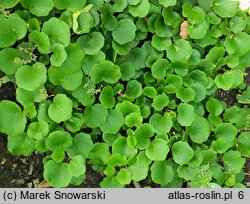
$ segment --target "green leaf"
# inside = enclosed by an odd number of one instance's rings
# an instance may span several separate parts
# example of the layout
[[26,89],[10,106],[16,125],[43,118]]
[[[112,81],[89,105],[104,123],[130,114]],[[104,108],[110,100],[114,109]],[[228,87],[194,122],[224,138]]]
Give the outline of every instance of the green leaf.
[[118,166],[119,167],[123,166],[127,164],[127,160],[126,156],[122,155],[118,153],[113,153],[109,158],[107,162],[107,165],[110,167],[114,167]]
[[51,119],[56,122],[59,123],[63,121],[65,121],[71,118],[72,114],[72,108],[73,104],[71,100],[64,94],[58,94],[54,97],[53,102],[49,107],[48,110],[48,114]]
[[107,108],[113,108],[115,104],[116,100],[115,102],[114,92],[113,88],[110,86],[105,86],[102,90],[99,98],[100,102]]
[[205,37],[208,31],[209,27],[208,23],[205,20],[203,21],[202,22],[198,24],[192,25],[189,24],[188,27],[188,33],[191,39],[201,39]]
[[20,0],[21,3],[24,8],[29,9],[29,11],[33,14],[37,16],[47,16],[52,9],[53,9],[54,5],[53,1],[51,0],[45,0],[41,1],[37,0]]
[[146,17],[149,12],[150,8],[150,4],[148,0],[141,0],[139,4],[135,5],[135,6],[131,4],[129,6],[129,12],[133,15],[131,16],[138,17],[142,17],[140,18]]
[[60,67],[59,69],[62,73],[64,78],[65,77],[68,77],[69,74],[73,74],[77,72],[81,71],[81,67],[83,62],[84,56],[84,54],[79,44],[77,43],[73,43],[75,44],[71,44],[65,49],[67,53],[67,57],[66,59]]
[[135,68],[132,63],[127,62],[123,62],[125,63],[120,64],[120,68],[122,76],[121,78],[123,79],[121,80],[128,81],[135,75]]
[[73,158],[74,156],[81,155],[85,158],[87,158],[93,146],[93,143],[90,135],[85,133],[79,133],[73,138],[73,142],[72,145],[67,148],[67,152],[70,157]]
[[45,144],[47,149],[52,151],[61,148],[65,148],[69,147],[72,143],[72,139],[71,135],[67,132],[59,131],[55,131],[51,133],[46,137]]
[[137,153],[137,149],[135,148],[131,148],[133,147],[128,146],[128,142],[126,138],[122,136],[119,137],[113,142],[112,147],[112,153],[118,153],[127,157],[127,158],[131,158],[130,157],[135,155]]
[[126,91],[125,93],[128,98],[134,99],[139,97],[142,93],[142,84],[136,80],[131,80],[127,83],[126,87]]
[[80,71],[70,74],[66,75],[65,73],[66,76],[61,80],[61,84],[63,88],[67,90],[72,91],[76,90],[77,88],[81,86],[83,77],[83,75],[82,71]]
[[123,1],[115,0],[115,2],[113,6],[113,7],[116,13],[117,12],[121,12],[127,7],[128,3],[127,1]]
[[214,1],[213,2],[213,9],[217,15],[218,14],[220,17],[225,18],[230,18],[236,15],[237,12],[239,8],[239,2],[234,0],[216,0]]
[[34,152],[36,148],[36,144],[34,140],[33,140],[24,133],[19,134],[14,136],[10,135],[8,137],[8,141],[7,145],[8,151],[9,151],[14,155],[18,155],[29,156]]
[[170,63],[172,64],[169,65],[169,69],[174,69],[176,74],[181,76],[185,76],[187,75],[189,70],[189,66],[188,62],[180,60],[176,60]]
[[246,26],[246,22],[245,21],[242,17],[237,16],[233,17],[230,21],[230,29],[236,34],[242,32],[245,28]]
[[36,30],[32,31],[29,35],[29,40],[30,42],[34,42],[38,47],[39,52],[42,54],[48,54],[51,48],[50,40],[47,34],[43,32],[40,32]]
[[84,123],[84,119],[83,114],[79,113],[74,113],[72,118],[69,120],[65,122],[65,127],[66,125],[67,130],[74,133],[79,131],[82,127]]
[[116,65],[111,62],[111,61],[106,60],[104,61],[103,61],[98,64],[94,65],[90,73],[91,80],[96,84],[97,84],[103,81],[107,82],[112,84],[118,82],[121,76],[121,74],[119,66]]
[[15,75],[16,79],[16,82],[19,87],[29,91],[33,91],[35,90],[44,84],[47,80],[47,70],[43,63],[37,62],[32,67],[28,65],[25,65],[19,68],[16,73]]
[[58,163],[63,162],[63,161],[65,157],[65,149],[61,147],[59,148],[58,148],[54,150],[53,151],[51,155],[51,159],[55,160],[54,161]]
[[214,133],[215,131],[216,138],[221,138],[225,140],[227,142],[228,146],[228,147],[232,147],[234,144],[238,130],[237,129],[235,126],[229,123],[223,123],[221,124],[216,127]]
[[243,155],[245,155],[249,156],[250,154],[250,132],[242,132],[239,136],[237,140],[238,147],[238,151]]
[[15,7],[16,4],[18,4],[19,0],[2,0],[0,3],[0,9],[7,9]]
[[76,27],[75,29],[73,25],[74,32],[78,34],[89,33],[91,29],[94,24],[94,22],[95,22],[93,17],[90,12],[85,12],[81,13],[78,17],[76,21],[77,21],[77,27],[76,25],[77,29]]
[[190,23],[193,24],[198,24],[203,22],[205,18],[205,13],[203,9],[197,6],[193,7],[190,11],[191,12],[187,12],[187,16]]
[[178,115],[177,116],[178,123],[182,126],[188,126],[192,125],[192,124],[194,121],[196,117],[196,114],[193,106],[189,104],[185,103],[181,103],[177,108]]
[[70,173],[70,168],[69,164],[65,163],[56,163],[55,161],[51,160],[44,165],[44,171],[43,175],[46,181],[52,186],[57,188],[64,187],[68,186],[72,178],[71,171]]
[[44,138],[48,135],[49,131],[49,126],[47,122],[46,124],[46,122],[42,120],[37,122],[32,122],[28,127],[27,131],[27,135],[32,138],[36,140],[39,140]]
[[107,117],[104,123],[104,124],[101,125],[100,128],[104,134],[105,133],[116,134],[120,129],[121,127],[124,123],[124,118],[121,112],[115,109],[110,109]]
[[104,124],[108,116],[108,112],[106,108],[101,104],[96,104],[92,106],[88,106],[84,111],[84,117],[86,125],[91,128],[99,127]]
[[64,21],[54,17],[51,18],[43,24],[42,32],[44,32],[49,36],[52,46],[54,43],[58,43],[64,45],[65,47],[69,45],[70,43],[70,36],[71,36],[69,27]]
[[25,127],[27,122],[25,115],[22,111],[20,107],[15,103],[10,101],[4,100],[3,99],[0,103],[0,132],[1,132],[8,135],[14,136],[24,132]]
[[165,107],[168,105],[169,101],[169,97],[164,93],[160,95],[157,95],[153,100],[153,101],[152,105],[155,110],[160,111]]
[[196,117],[191,126],[187,127],[187,130],[189,134],[192,141],[196,143],[202,143],[208,140],[208,138],[210,134],[210,127],[208,121],[204,118],[200,116],[196,116]]
[[156,35],[153,35],[151,43],[153,47],[159,51],[166,51],[168,47],[172,44],[171,40],[168,38],[159,37],[155,34]]
[[27,32],[26,22],[17,14],[14,13],[9,15],[8,14],[8,18],[5,18],[5,16],[1,14],[0,15],[0,21],[1,27],[2,29],[0,31],[0,48],[9,47],[15,44],[16,41],[21,39],[24,38]]
[[180,165],[187,164],[191,161],[190,160],[194,157],[194,152],[192,148],[191,148],[187,142],[184,142],[180,141],[175,143],[174,143],[172,147],[172,154],[174,161],[178,164],[182,164]]
[[238,152],[231,150],[230,150],[223,155],[222,159],[224,166],[229,172],[233,174],[239,174],[245,162],[245,159],[242,158],[239,152]]
[[51,65],[58,67],[60,67],[66,59],[67,57],[67,52],[65,50],[63,45],[61,44],[55,43],[52,47],[53,54],[51,55],[50,59]]
[[147,123],[145,123],[143,124],[135,130],[134,135],[137,141],[136,147],[141,150],[144,149],[146,149],[148,147],[150,143],[150,139],[148,139],[154,135],[154,129],[152,125]]
[[208,112],[216,116],[218,116],[223,112],[223,108],[221,103],[218,99],[212,98],[211,98],[207,101],[206,105],[206,109],[207,107]]
[[188,164],[190,167],[195,168],[200,166],[203,160],[203,156],[201,152],[198,150],[194,150],[194,156],[190,161]]
[[118,103],[116,106],[116,109],[120,111],[123,115],[125,117],[131,113],[133,112],[140,113],[140,110],[139,106],[128,101],[123,101],[122,103]]
[[167,0],[169,1],[163,0],[159,0],[159,3],[165,7],[165,8],[176,5],[177,1],[178,0]]
[[143,118],[140,113],[138,113],[134,112],[136,113],[131,113],[125,117],[125,124],[129,127],[134,127],[132,126],[138,127],[142,124]]
[[223,74],[219,74],[216,76],[214,81],[218,88],[220,88],[224,90],[228,90],[227,91],[232,88],[235,81],[235,77],[232,72],[224,72]]
[[154,98],[157,94],[157,93],[156,89],[152,86],[147,86],[143,88],[142,93],[144,95],[150,98]]
[[101,185],[100,183],[101,188],[122,188],[123,186],[123,185],[119,183],[116,176],[115,177],[111,176],[107,177],[105,177],[101,183]]
[[151,68],[152,72],[152,76],[157,79],[163,79],[165,77],[167,68],[168,68],[169,62],[168,64],[168,60],[159,58],[152,66]]
[[131,174],[129,170],[124,168],[120,169],[120,170],[117,175],[117,180],[120,184],[124,185],[132,183],[131,182]]
[[226,140],[222,138],[219,138],[219,139],[212,141],[211,147],[220,154],[223,154],[224,153],[230,148]]
[[156,138],[150,143],[149,147],[145,149],[145,153],[148,158],[153,161],[161,161],[165,160],[169,151],[169,148],[167,143],[164,139],[160,138]]
[[98,54],[103,47],[104,45],[104,39],[103,35],[99,32],[92,32],[85,35],[83,35],[77,39],[77,43],[79,43],[82,49],[86,55],[94,55]]
[[18,62],[19,56],[19,51],[13,48],[6,48],[0,51],[0,59],[1,63],[0,70],[6,74],[8,75],[13,74],[15,74],[17,70],[23,64],[20,62]]
[[180,99],[182,102],[186,102],[186,103],[194,100],[195,98],[195,94],[196,94],[193,88],[189,87],[185,88],[186,87],[180,87],[178,89],[177,88],[176,97]]
[[154,128],[154,131],[158,134],[169,133],[173,125],[172,119],[170,117],[166,116],[163,115],[163,116],[158,113],[155,113],[150,117],[149,122]]
[[197,178],[197,175],[199,168],[193,168],[187,165],[181,165],[183,166],[179,166],[177,169],[178,177],[182,178],[186,180],[193,180],[196,176]]
[[112,36],[113,38],[118,44],[123,45],[133,40],[134,40],[135,37],[136,27],[134,23],[131,19],[123,19],[119,21],[117,26],[115,30],[112,32]]
[[86,0],[73,1],[69,0],[53,0],[54,2],[55,8],[59,9],[60,10],[64,10],[66,9],[70,11],[70,12],[74,12],[79,10],[85,6],[86,2]]
[[165,185],[169,183],[173,180],[174,174],[174,172],[171,166],[169,165],[167,161],[155,161],[151,167],[151,175],[153,182],[163,185]]
[[193,50],[189,42],[183,39],[179,39],[175,41],[174,44],[170,45],[167,50],[167,56],[171,61],[180,60],[185,60],[183,61],[189,60],[190,56],[191,57]]
[[99,54],[93,55],[85,55],[85,58],[82,63],[82,68],[85,74],[88,75],[89,75],[90,72],[93,66],[94,65],[99,63],[105,60],[105,54],[101,51],[99,52],[97,53]]
[[85,164],[86,162],[84,157],[80,155],[76,155],[78,156],[74,156],[71,160],[69,164],[70,171],[71,175],[75,177],[79,177],[80,175],[85,174],[86,170],[86,164]]
[[148,175],[149,168],[148,165],[146,165],[139,163],[138,159],[137,157],[133,163],[129,165],[128,170],[131,172],[132,176],[132,180],[137,181],[137,182],[145,179]]
[[100,143],[98,142],[94,144],[92,149],[89,155],[89,159],[90,159],[92,164],[92,168],[97,171],[99,171],[103,170],[104,165],[106,164],[108,159],[110,156],[109,146],[105,143]]

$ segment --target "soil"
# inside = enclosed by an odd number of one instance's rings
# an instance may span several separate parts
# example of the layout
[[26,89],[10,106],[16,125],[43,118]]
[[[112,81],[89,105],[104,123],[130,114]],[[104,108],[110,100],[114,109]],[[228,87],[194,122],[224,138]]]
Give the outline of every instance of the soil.
[[[7,149],[7,137],[1,133],[0,136],[0,188],[21,188],[26,187],[30,188],[43,187],[49,187],[48,183],[43,179],[43,165],[42,161],[43,157],[41,154],[34,153],[29,157],[18,156],[14,156],[9,153]],[[100,182],[102,179],[102,175],[93,171],[90,165],[87,165],[87,174],[85,182],[81,185],[76,187],[84,188],[95,188],[99,187]],[[8,83],[3,85],[0,89],[0,100],[10,100],[15,101],[15,88],[12,83]],[[250,188],[250,159],[247,159],[244,171],[247,175],[245,177],[244,183]],[[234,102],[236,93],[230,93],[230,97],[226,98],[230,98],[229,105]],[[246,78],[247,83],[249,86],[250,76],[250,69],[247,70],[248,75]],[[76,186],[68,186],[70,187],[74,187]],[[0,75],[1,78],[1,72]]]

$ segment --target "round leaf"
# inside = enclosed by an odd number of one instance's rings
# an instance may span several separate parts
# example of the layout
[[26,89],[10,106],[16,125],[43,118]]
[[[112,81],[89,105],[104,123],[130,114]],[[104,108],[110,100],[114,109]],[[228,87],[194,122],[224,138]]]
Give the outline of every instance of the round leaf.
[[72,176],[70,170],[69,164],[65,163],[57,163],[53,160],[49,160],[44,166],[44,171],[43,175],[46,180],[51,185],[54,187],[61,188],[59,187],[64,187],[68,186],[71,180]]
[[131,19],[123,19],[119,21],[117,26],[116,29],[112,32],[112,36],[113,38],[118,44],[123,45],[133,40],[135,37],[136,26],[135,25]]
[[8,136],[8,145],[7,143],[8,151],[9,151],[14,155],[18,155],[29,156],[34,152],[36,148],[36,144],[34,140],[33,140],[24,133],[19,134],[14,136]]
[[156,183],[163,185],[165,185],[169,183],[173,180],[174,174],[174,172],[172,168],[168,163],[167,161],[155,161],[151,167],[151,174],[152,180]]
[[123,124],[124,124],[124,120],[123,116],[121,112],[115,109],[115,110],[110,109],[107,117],[103,125],[100,126],[100,128],[104,134],[105,133],[116,134],[120,129]]
[[117,180],[120,184],[124,185],[132,183],[131,182],[131,174],[129,170],[124,168],[120,169],[120,170],[117,175]]
[[25,65],[19,68],[17,71],[15,75],[16,79],[16,82],[19,87],[29,91],[33,91],[35,90],[44,84],[47,80],[47,70],[43,63],[36,62],[32,67],[28,65]]
[[159,113],[157,113],[153,114],[150,118],[149,123],[154,127],[154,131],[158,134],[161,134],[170,132],[171,129],[173,124],[172,121],[173,120],[169,117],[160,115]]
[[194,109],[192,105],[186,103],[182,103],[178,106],[177,110],[178,114],[177,119],[179,124],[183,126],[190,126],[192,124],[196,117],[196,114]]
[[151,160],[154,161],[154,160],[161,161],[165,160],[169,151],[169,148],[166,141],[164,139],[160,138],[156,138],[151,142],[149,146],[145,151],[146,156]]
[[89,153],[91,150],[93,146],[93,143],[90,135],[85,133],[79,133],[73,138],[73,142],[71,146],[67,148],[67,152],[68,154],[71,158],[77,155],[81,155],[85,158],[87,158]]
[[71,36],[69,27],[64,21],[54,17],[53,17],[43,24],[42,32],[45,32],[49,37],[52,45],[55,43],[59,43],[65,46],[65,47],[69,45],[70,41],[70,36]]
[[2,100],[0,103],[0,132],[4,133],[8,135],[12,135],[14,136],[20,134],[18,133],[23,133],[27,122],[25,115],[22,111],[20,107],[15,103],[10,101]]
[[55,131],[51,133],[50,133],[48,137],[46,138],[45,142],[46,148],[53,151],[54,150],[61,148],[65,148],[69,147],[72,143],[72,139],[71,135],[67,132],[59,131]]
[[101,104],[96,104],[92,106],[88,106],[84,111],[84,116],[85,122],[88,127],[93,128],[99,127],[104,124],[108,116],[108,112],[106,108]]
[[98,64],[94,65],[90,73],[91,80],[96,84],[102,82],[100,81],[104,81],[111,84],[115,83],[120,79],[121,75],[120,69],[119,66],[116,65],[111,62],[111,61],[106,60],[102,62],[101,62]]
[[200,116],[196,116],[196,117],[191,126],[187,127],[187,130],[189,133],[191,140],[196,143],[201,143],[207,141],[208,138],[210,134],[210,127],[208,121],[204,118]]
[[49,117],[54,121],[58,123],[65,121],[71,118],[72,114],[72,108],[73,104],[71,100],[64,94],[58,94],[54,97],[53,102],[49,107],[48,112]]
[[241,157],[240,153],[232,150],[231,150],[227,152],[223,155],[223,156],[222,160],[225,167],[229,172],[233,174],[237,174],[240,173],[241,170],[245,162],[245,159],[241,158]]
[[77,44],[78,42],[86,55],[95,55],[99,53],[101,49],[104,45],[104,39],[103,35],[99,32],[92,32],[85,35],[83,35],[77,39]]
[[44,121],[41,121],[37,122],[32,122],[29,126],[27,131],[27,135],[32,138],[38,140],[39,140],[47,136],[49,132],[49,127],[48,123],[47,123]]
[[186,164],[188,164],[190,160],[194,157],[194,152],[192,148],[191,148],[187,142],[184,142],[181,141],[174,143],[172,147],[172,154],[173,158],[176,163],[181,165]]
[[31,13],[37,16],[47,16],[52,9],[53,9],[54,5],[53,1],[51,0],[45,0],[41,1],[37,0],[20,0],[21,3],[24,8],[29,9]]
[[239,2],[234,0],[229,0],[231,1],[225,0],[216,0],[214,1],[213,2],[213,8],[216,14],[217,14],[223,18],[230,18],[236,15],[237,12],[239,8]]
[[249,157],[250,153],[250,132],[242,132],[239,136],[237,141],[238,147],[239,152],[243,155],[248,155]]

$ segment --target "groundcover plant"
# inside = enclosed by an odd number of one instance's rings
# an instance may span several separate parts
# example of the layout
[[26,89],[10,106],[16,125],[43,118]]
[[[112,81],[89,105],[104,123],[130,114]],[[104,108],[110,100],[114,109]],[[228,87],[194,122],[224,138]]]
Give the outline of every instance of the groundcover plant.
[[[0,83],[10,81],[16,84],[16,102],[4,100],[0,101],[0,132],[4,133],[8,139],[8,150],[14,155],[28,156],[35,152],[44,155],[44,178],[52,187],[65,187],[70,184],[79,185],[85,180],[86,163],[90,163],[94,170],[104,175],[100,187],[117,187],[138,186],[142,183],[152,187],[243,187],[244,172],[243,168],[247,158],[250,154],[250,88],[245,80],[246,69],[250,64],[250,18],[247,11],[239,10],[239,0],[78,0],[0,0],[0,70],[5,74]],[[223,101],[223,96],[232,92],[237,93],[233,102]]]

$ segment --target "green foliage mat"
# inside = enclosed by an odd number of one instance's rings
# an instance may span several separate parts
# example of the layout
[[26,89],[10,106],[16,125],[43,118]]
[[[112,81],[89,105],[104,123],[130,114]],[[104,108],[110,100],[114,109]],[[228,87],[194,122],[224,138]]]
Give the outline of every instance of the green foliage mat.
[[[100,172],[104,175],[100,187],[124,187],[138,184],[145,179],[150,186],[171,187],[182,187],[184,183],[191,187],[243,187],[245,157],[250,156],[250,90],[245,81],[246,69],[250,64],[250,19],[248,11],[240,11],[238,1],[214,0],[92,0],[0,0],[0,70],[5,74],[0,83],[11,81],[16,84],[16,102],[4,100],[0,101],[0,131],[8,136],[8,150],[14,155],[30,156],[35,151],[44,155],[44,178],[52,187],[65,187],[70,184],[79,185],[85,180],[86,162],[90,163],[95,171]],[[237,93],[234,103],[230,105],[216,96],[218,92],[227,93],[233,90]]]

